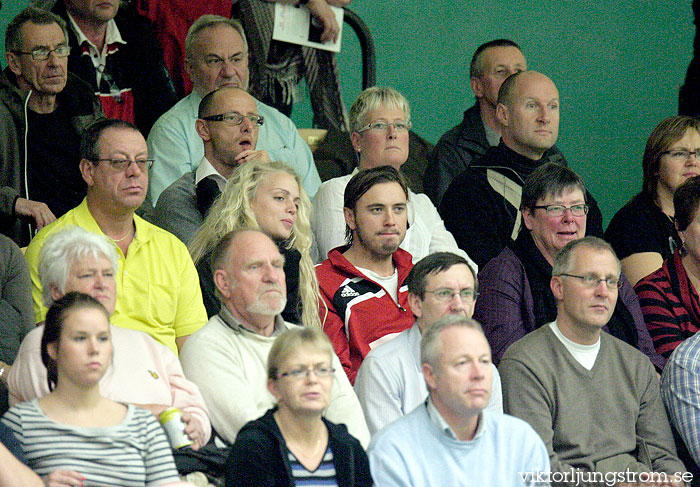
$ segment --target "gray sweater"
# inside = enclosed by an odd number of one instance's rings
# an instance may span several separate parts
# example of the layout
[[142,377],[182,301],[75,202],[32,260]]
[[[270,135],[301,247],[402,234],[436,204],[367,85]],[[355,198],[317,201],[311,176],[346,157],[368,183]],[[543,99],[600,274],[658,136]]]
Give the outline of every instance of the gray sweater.
[[600,349],[592,369],[588,371],[578,363],[548,326],[543,326],[518,341],[507,350],[499,366],[503,388],[504,411],[528,422],[538,432],[548,449],[552,472],[577,470],[581,472],[622,472],[628,469],[633,472],[684,472],[685,468],[678,459],[666,413],[660,397],[657,375],[649,359],[639,351],[606,333],[601,334]]

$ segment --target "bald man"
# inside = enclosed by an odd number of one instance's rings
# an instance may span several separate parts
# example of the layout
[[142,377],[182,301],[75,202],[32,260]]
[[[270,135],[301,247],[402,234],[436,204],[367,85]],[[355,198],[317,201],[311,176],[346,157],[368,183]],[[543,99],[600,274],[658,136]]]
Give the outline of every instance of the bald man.
[[[522,71],[507,78],[499,88],[496,115],[502,129],[500,144],[491,148],[452,182],[444,196],[439,210],[447,228],[454,236],[459,246],[481,267],[498,254],[516,237],[521,226],[519,211],[523,181],[536,168],[550,160],[548,152],[557,141],[559,130],[559,92],[553,81],[543,74],[535,71]],[[587,225],[587,234],[602,236],[602,216],[595,200],[589,195],[588,201],[590,208]],[[562,157],[558,163],[566,164]]]
[[209,93],[200,101],[195,128],[204,145],[204,155],[196,169],[184,174],[161,193],[155,208],[154,223],[172,233],[187,244],[199,229],[213,201],[223,190],[226,182],[239,164],[255,160],[270,161],[267,152],[263,150],[256,150],[259,128],[264,122],[264,118],[258,115],[255,99],[244,90],[236,87],[223,87]]

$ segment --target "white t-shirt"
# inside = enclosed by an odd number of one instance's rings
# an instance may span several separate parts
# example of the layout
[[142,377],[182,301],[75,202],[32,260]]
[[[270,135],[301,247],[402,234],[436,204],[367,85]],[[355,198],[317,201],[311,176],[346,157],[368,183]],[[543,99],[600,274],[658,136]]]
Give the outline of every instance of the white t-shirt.
[[584,345],[576,343],[564,336],[555,321],[548,324],[555,335],[562,343],[572,355],[582,366],[588,370],[591,370],[597,357],[600,347],[600,338],[594,345]]

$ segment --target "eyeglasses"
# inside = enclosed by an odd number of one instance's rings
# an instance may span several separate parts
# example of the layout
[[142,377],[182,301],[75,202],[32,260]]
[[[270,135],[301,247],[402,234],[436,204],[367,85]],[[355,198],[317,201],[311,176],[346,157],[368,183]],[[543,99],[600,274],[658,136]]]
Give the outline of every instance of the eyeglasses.
[[230,125],[236,126],[241,124],[244,119],[248,119],[253,125],[262,126],[264,122],[264,117],[255,115],[243,115],[237,112],[230,112],[222,114],[207,116],[200,119],[207,121],[216,121],[214,122],[222,121]]
[[598,286],[600,282],[604,282],[609,290],[618,289],[623,285],[621,279],[617,278],[607,277],[609,278],[601,278],[594,274],[576,275],[564,273],[558,275],[563,276],[576,278],[581,280],[585,287],[594,288]]
[[694,151],[690,151],[685,149],[674,149],[661,152],[662,155],[669,155],[671,159],[678,161],[684,161],[688,159],[692,155],[696,160],[700,160],[700,147]]
[[291,371],[279,374],[279,377],[288,377],[292,379],[297,380],[308,378],[310,373],[312,372],[319,378],[328,377],[335,373],[335,369],[331,367],[325,366],[317,366],[311,369],[307,368],[300,368],[291,370]]
[[572,215],[578,217],[588,214],[589,206],[585,204],[577,204],[569,207],[562,205],[543,205],[533,206],[532,209],[545,209],[546,213],[548,217],[560,217],[565,214],[566,210],[570,210]]
[[55,52],[57,57],[62,58],[66,57],[69,55],[71,48],[67,45],[61,45],[53,49],[50,49],[43,47],[36,48],[31,51],[26,52],[18,51],[13,51],[17,54],[24,55],[31,55],[32,59],[36,61],[43,61],[49,59],[52,52]]
[[91,162],[97,163],[100,162],[108,162],[114,170],[119,171],[123,171],[127,169],[132,164],[136,164],[140,170],[150,170],[154,163],[154,159],[141,159],[137,160],[121,159],[98,159]]
[[429,293],[434,294],[437,301],[444,302],[448,302],[452,300],[455,295],[459,295],[462,302],[469,303],[473,301],[478,297],[478,293],[472,289],[463,289],[456,291],[452,289],[446,288],[442,288],[432,291],[424,291],[425,293]]
[[371,122],[366,125],[358,130],[357,129],[358,134],[368,130],[379,132],[388,132],[389,127],[393,127],[396,132],[406,132],[412,128],[412,121],[404,121],[388,122],[380,120],[378,121]]

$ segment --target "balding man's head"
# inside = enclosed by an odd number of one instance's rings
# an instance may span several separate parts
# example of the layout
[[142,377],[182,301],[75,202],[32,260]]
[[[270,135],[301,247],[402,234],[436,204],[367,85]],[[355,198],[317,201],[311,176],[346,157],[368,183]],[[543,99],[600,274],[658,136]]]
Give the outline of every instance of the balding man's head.
[[499,91],[498,102],[496,113],[499,121],[503,127],[502,138],[505,145],[522,155],[534,160],[539,160],[547,149],[551,148],[556,142],[558,136],[559,122],[559,93],[553,81],[546,76],[536,71],[524,71],[511,76],[503,82]]
[[250,326],[258,321],[255,316],[273,316],[279,314],[286,305],[286,287],[284,269],[284,258],[273,241],[265,234],[256,230],[243,230],[232,232],[223,237],[212,253],[212,265],[214,272],[214,279],[222,304],[243,323]]
[[196,123],[196,129],[204,144],[205,156],[220,173],[226,177],[239,162],[238,155],[245,150],[255,150],[258,137],[259,127],[263,120],[258,115],[257,107],[254,98],[242,89],[234,87],[224,87],[207,94],[201,101],[199,107],[199,117]]

